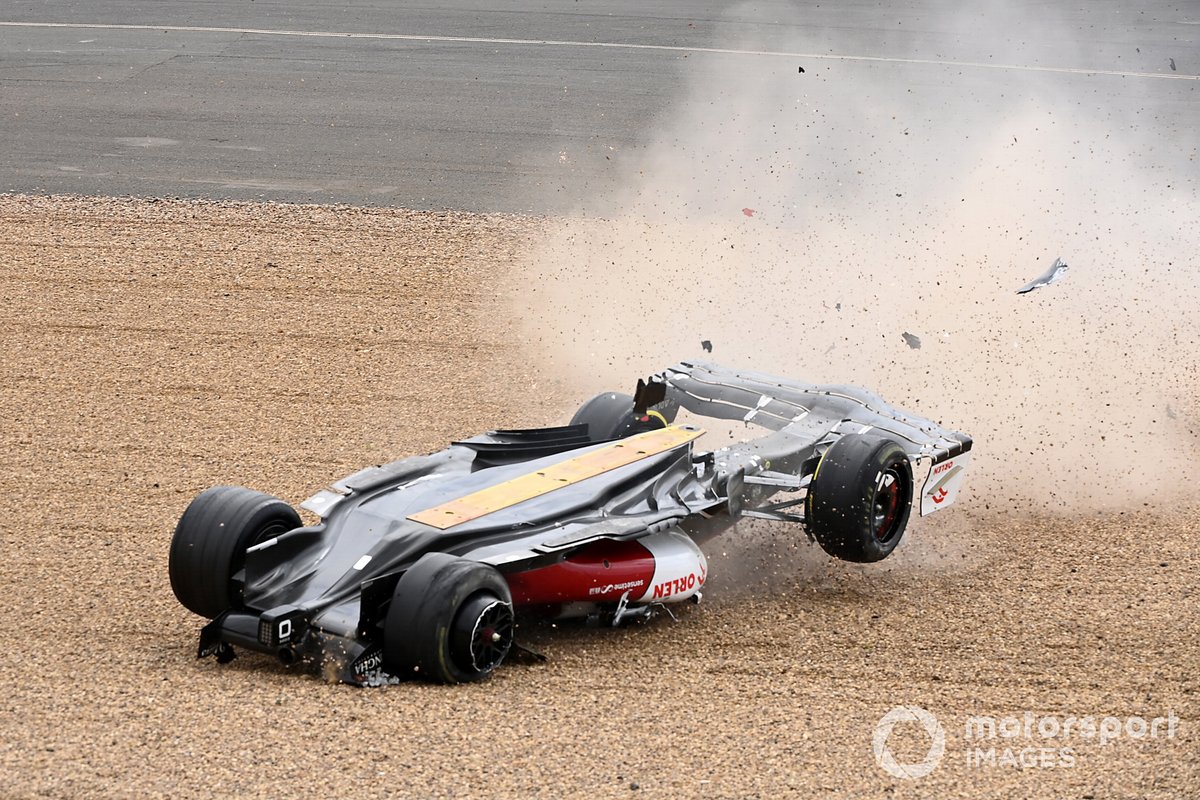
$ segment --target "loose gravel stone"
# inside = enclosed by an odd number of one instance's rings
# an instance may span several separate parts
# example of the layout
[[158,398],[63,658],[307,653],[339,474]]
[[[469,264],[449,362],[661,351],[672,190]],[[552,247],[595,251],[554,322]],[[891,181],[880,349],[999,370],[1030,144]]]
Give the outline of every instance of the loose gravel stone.
[[[1196,725],[1200,654],[1196,507],[1144,508],[1066,518],[965,507],[915,526],[893,558],[861,567],[829,560],[793,527],[743,524],[709,546],[711,576],[704,603],[632,628],[604,632],[573,625],[524,624],[520,635],[550,659],[508,664],[486,683],[455,687],[404,684],[365,691],[330,683],[249,654],[226,666],[194,659],[200,622],[176,603],[167,581],[167,547],[176,520],[195,492],[218,483],[244,484],[298,502],[314,490],[367,464],[427,451],[489,427],[559,423],[581,399],[533,366],[504,298],[524,254],[543,232],[544,220],[516,216],[234,203],[0,196],[0,416],[1,572],[7,598],[0,622],[0,795],[16,797],[604,797],[642,793],[673,797],[891,796],[896,797],[1184,797],[1200,786]],[[1019,716],[1176,716],[1173,738],[989,740],[987,747],[1072,747],[1074,767],[972,766],[964,726],[968,715]],[[879,719],[896,705],[933,711],[946,731],[945,756],[930,776],[915,781],[891,777],[876,764],[871,741]],[[899,761],[921,761],[930,741],[909,722],[896,727],[888,744]]]

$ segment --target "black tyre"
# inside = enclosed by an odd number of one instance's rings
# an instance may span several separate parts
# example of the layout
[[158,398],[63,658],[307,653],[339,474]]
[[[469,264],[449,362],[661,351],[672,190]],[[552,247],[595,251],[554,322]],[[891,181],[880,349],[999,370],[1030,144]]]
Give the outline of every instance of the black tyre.
[[614,392],[608,392],[594,397],[582,405],[572,418],[570,424],[587,424],[589,438],[596,442],[607,441],[626,437],[634,434],[666,427],[666,422],[660,415],[651,413],[638,418],[634,413],[634,398],[630,395]]
[[233,584],[232,577],[244,567],[246,548],[301,526],[299,514],[284,501],[272,496],[241,487],[221,486],[202,491],[190,504],[177,524],[169,550],[169,573],[171,586],[180,603],[198,615],[212,619],[229,609],[242,607],[241,586]]
[[505,659],[513,643],[514,621],[511,593],[501,574],[491,566],[441,553],[428,553],[415,563],[398,581],[384,624],[383,667],[397,677],[415,677],[442,683],[470,682],[484,679]]
[[850,434],[842,437],[827,450],[819,464],[809,488],[806,503],[806,518],[808,530],[827,553],[841,559],[854,562],[875,562],[887,557],[895,548],[902,537],[910,515],[913,495],[913,479],[910,461],[900,446],[892,440],[866,435]]

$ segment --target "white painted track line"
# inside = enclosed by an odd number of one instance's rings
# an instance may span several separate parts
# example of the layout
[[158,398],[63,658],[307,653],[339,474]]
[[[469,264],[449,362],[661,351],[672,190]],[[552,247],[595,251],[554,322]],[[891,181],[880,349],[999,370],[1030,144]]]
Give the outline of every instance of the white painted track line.
[[1130,71],[930,59],[886,57],[845,54],[826,54],[780,51],[607,42],[451,36],[412,34],[309,31],[200,26],[0,21],[0,27],[21,27],[25,28],[148,31],[236,34],[287,37],[334,38],[524,46],[573,47],[735,55],[765,57],[925,65],[980,69],[1173,80],[1200,80],[1200,75],[1154,73]]

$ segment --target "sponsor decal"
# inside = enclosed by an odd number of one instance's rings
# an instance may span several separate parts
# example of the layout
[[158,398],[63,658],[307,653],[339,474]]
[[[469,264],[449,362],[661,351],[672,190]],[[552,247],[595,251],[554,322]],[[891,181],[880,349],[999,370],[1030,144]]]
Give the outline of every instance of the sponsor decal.
[[640,587],[644,584],[644,580],[639,579],[615,584],[609,584],[605,586],[597,586],[589,588],[589,595],[593,596],[607,594],[619,591],[623,591]]
[[703,576],[693,572],[685,577],[664,581],[654,586],[651,599],[662,599],[691,590],[703,584]]
[[970,454],[962,454],[952,459],[933,465],[922,489],[920,513],[925,515],[947,507],[953,504],[963,484],[966,470],[970,462]]
[[381,669],[382,665],[382,648],[377,648],[366,653],[353,663],[351,670],[356,680],[362,680],[369,674]]

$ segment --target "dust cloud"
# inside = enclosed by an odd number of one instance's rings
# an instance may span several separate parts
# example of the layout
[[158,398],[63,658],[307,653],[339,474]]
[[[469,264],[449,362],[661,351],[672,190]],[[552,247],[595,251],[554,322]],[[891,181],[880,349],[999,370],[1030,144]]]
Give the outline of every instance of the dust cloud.
[[[546,376],[577,388],[579,397],[615,387],[629,392],[635,380],[682,358],[699,357],[818,382],[846,382],[872,387],[890,401],[976,437],[976,455],[966,501],[1003,512],[1016,504],[1054,513],[1166,502],[1184,491],[1197,474],[1200,236],[1195,125],[1138,109],[1143,92],[1186,98],[1196,82],[952,66],[706,54],[688,58],[689,91],[661,115],[652,147],[625,160],[624,190],[559,222],[528,264],[520,303],[530,355]],[[1058,256],[1070,266],[1066,280],[1023,296],[1015,290],[1047,269]],[[1055,56],[1065,67],[1086,63],[1086,54],[1072,52],[1061,35]],[[996,62],[1019,63],[1002,45],[1017,38],[997,35]],[[596,215],[602,204],[621,211]]]

